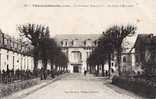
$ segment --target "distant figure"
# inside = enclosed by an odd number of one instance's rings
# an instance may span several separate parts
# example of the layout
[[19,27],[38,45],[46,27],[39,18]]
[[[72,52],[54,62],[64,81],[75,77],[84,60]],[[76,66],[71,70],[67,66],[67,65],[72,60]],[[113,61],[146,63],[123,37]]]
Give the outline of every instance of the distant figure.
[[84,74],[85,77],[87,73],[87,72],[85,69]]
[[44,78],[43,76],[44,74],[43,66],[40,70],[41,75],[40,73],[40,79],[43,80]]

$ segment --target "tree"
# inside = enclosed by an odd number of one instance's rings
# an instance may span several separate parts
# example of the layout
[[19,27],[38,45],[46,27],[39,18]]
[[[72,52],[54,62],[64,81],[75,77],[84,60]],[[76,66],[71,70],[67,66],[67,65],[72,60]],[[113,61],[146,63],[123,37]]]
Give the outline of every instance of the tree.
[[106,37],[110,38],[113,45],[114,51],[118,52],[117,53],[117,57],[118,71],[120,76],[121,74],[121,68],[120,70],[121,67],[120,65],[121,61],[120,63],[121,59],[122,45],[122,43],[125,37],[126,39],[127,36],[131,36],[134,35],[136,31],[136,27],[132,25],[130,25],[122,26],[124,25],[118,26],[119,25],[115,25],[111,27],[107,30],[106,30],[105,34],[106,32]]
[[103,59],[104,62],[108,61],[109,69],[109,75],[110,77],[111,63],[111,57],[113,53],[114,49],[112,40],[110,36],[108,35],[106,34],[108,33],[103,32],[103,34],[101,38],[99,39],[99,43],[98,47],[103,51],[101,52],[105,57],[104,61]]
[[25,25],[20,25],[16,28],[19,30],[20,34],[21,35],[25,37],[29,40],[31,41],[31,43],[34,47],[33,51],[34,63],[34,72],[38,71],[37,70],[39,56],[40,50],[41,47],[42,49],[41,45],[43,42],[43,40],[49,37],[49,28],[47,26],[32,24],[23,24]]
[[[112,58],[111,56],[115,53],[113,52],[117,52],[117,60],[119,75],[121,74],[120,64],[121,58],[122,47],[122,43],[125,37],[126,38],[128,36],[132,36],[135,32],[136,31],[136,27],[132,25],[128,25],[124,26],[123,25],[119,26],[117,25],[115,25],[107,29],[99,39],[99,41],[98,45],[94,50],[91,55],[87,60],[87,62],[91,65],[97,65],[101,64],[103,68],[106,61],[108,61],[109,65],[109,74],[110,76],[111,62],[111,58]],[[102,71],[103,73],[103,70]]]
[[55,60],[54,62],[56,66],[56,70],[59,69],[59,71],[62,71],[61,68],[65,69],[66,68],[67,68],[68,59],[66,55],[59,49],[58,49],[56,53]]
[[[48,39],[47,43],[49,44],[45,47],[48,47],[46,49],[48,52],[47,56],[51,64],[51,70],[53,70],[53,67],[55,59],[57,55],[56,53],[57,53],[60,48],[58,46],[54,39],[50,38],[51,39]],[[43,52],[43,54],[44,54],[44,53]]]
[[42,71],[41,76],[43,75],[45,80],[47,77],[47,65],[50,60],[51,64],[51,71],[53,70],[53,66],[54,64],[60,68],[62,69],[63,68],[67,67],[68,59],[65,55],[61,50],[61,49],[57,44],[54,39],[50,38],[49,33],[50,33],[49,28],[48,26],[39,25],[31,24],[27,24],[23,25],[19,25],[18,28],[18,29],[20,33],[20,35],[26,37],[29,41],[30,39],[31,43],[34,47],[33,51],[34,63],[34,69],[35,75],[37,71],[38,61],[40,58],[42,61],[42,66],[43,64],[41,71]]
[[101,64],[102,68],[102,76],[104,76],[104,65],[107,59],[106,52],[105,54],[104,50],[99,46],[95,48],[90,56],[87,60],[87,62],[90,66],[90,68],[93,68],[94,66],[94,69],[97,67],[96,75],[99,75],[99,69]]

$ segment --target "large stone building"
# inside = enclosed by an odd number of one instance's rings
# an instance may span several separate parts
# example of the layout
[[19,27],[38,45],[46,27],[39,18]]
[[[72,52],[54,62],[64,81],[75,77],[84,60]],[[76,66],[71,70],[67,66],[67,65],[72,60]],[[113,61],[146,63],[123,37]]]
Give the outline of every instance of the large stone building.
[[30,43],[26,42],[23,42],[16,39],[10,36],[5,34],[0,31],[0,71],[9,69],[12,70],[12,69],[15,70],[19,69],[20,70],[33,70],[33,61],[32,52],[31,54],[33,47]]
[[[130,73],[135,71],[135,50],[133,49],[134,43],[132,41],[128,41],[125,39],[122,43],[122,49],[120,63],[120,71],[123,73],[127,73],[125,74]],[[116,70],[118,70],[118,66],[117,63],[118,65],[117,60],[117,53],[118,52],[114,51],[114,59],[113,57],[114,64],[115,66],[112,65],[112,67]]]
[[120,69],[122,70],[120,71],[124,73],[125,71],[125,73],[130,72],[128,73],[135,71],[134,66],[135,68],[135,54],[133,49],[133,51],[127,50],[129,49],[125,50],[123,49],[122,53],[121,54],[121,65],[120,63],[121,67]]
[[151,72],[156,73],[156,36],[155,36],[152,34],[139,34],[136,40],[134,47],[135,51],[136,65],[135,69],[140,69],[140,70],[144,68],[144,67],[148,67]]
[[98,38],[102,35],[98,34],[65,34],[63,35],[56,35],[56,37],[55,38],[58,43],[61,47],[63,52],[68,56],[69,61],[68,65],[68,69],[71,73],[76,72],[83,72],[89,68],[89,66],[87,66],[87,59],[91,53],[93,49],[97,46],[98,42]]

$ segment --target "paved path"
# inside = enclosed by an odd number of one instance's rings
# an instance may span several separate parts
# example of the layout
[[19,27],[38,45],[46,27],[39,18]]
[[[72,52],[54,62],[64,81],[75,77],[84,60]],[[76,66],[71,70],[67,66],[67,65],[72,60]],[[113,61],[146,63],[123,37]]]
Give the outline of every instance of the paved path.
[[86,77],[84,75],[80,74],[71,74],[67,76],[66,76],[55,82],[27,96],[22,99],[140,99],[134,95],[128,94],[126,92],[122,91],[120,93],[119,89],[118,91],[114,90],[114,88],[108,86],[105,82],[105,81],[100,78],[96,78],[91,75],[88,74]]

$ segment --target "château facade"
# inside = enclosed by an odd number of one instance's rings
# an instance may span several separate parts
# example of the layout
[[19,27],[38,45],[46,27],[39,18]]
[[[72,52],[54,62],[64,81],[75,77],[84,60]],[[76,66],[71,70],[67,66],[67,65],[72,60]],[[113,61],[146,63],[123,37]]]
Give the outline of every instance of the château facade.
[[[90,66],[88,66],[87,61],[87,59],[90,55],[94,48],[98,46],[98,41],[100,37],[103,34],[65,34],[61,35],[56,35],[55,39],[59,45],[60,45],[62,50],[67,56],[69,60],[68,66],[68,70],[72,73],[79,72],[81,73],[85,71],[83,70],[90,70]],[[132,49],[124,45],[123,51],[121,53],[121,68],[120,66],[121,72],[130,72],[135,71],[135,52],[133,51],[129,51]],[[113,57],[111,61],[111,68],[113,71],[117,71],[118,67],[117,66],[117,58],[116,53],[115,51],[112,57]],[[104,67],[104,70],[108,70],[108,62],[107,62]],[[100,67],[100,73],[102,70],[100,65]]]
[[87,59],[90,55],[93,50],[98,44],[98,38],[102,35],[98,34],[64,34],[60,35],[56,35],[55,40],[56,38],[57,43],[61,46],[62,51],[66,54],[69,60],[68,66],[68,70],[72,73],[79,72],[84,72],[84,70],[88,70],[89,68],[89,66],[87,64]]

